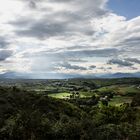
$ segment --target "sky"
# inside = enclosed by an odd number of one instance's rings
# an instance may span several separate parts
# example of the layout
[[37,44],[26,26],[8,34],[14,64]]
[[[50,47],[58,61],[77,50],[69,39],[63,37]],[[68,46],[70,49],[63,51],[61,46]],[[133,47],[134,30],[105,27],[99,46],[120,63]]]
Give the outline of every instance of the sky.
[[72,77],[78,75],[83,75],[81,76],[115,73],[135,73],[140,72],[140,0],[27,0],[5,0],[0,2],[0,75],[10,74],[14,77],[37,78],[64,78],[67,76]]
[[109,8],[115,12],[119,15],[125,16],[128,20],[129,19],[136,17],[140,15],[140,1],[138,0],[109,0],[108,4],[108,8]]

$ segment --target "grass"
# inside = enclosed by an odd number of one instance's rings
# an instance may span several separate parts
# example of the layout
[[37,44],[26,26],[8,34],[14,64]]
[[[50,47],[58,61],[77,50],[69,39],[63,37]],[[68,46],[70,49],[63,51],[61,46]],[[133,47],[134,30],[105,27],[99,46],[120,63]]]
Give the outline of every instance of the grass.
[[[49,94],[50,98],[51,97],[62,99],[69,98],[69,96],[72,94],[65,92],[61,93],[57,93]],[[80,92],[80,98],[91,97],[95,94],[92,92]]]
[[[100,88],[94,91],[88,92],[90,91],[86,92],[79,92],[80,94],[80,98],[86,98],[91,97],[96,94],[97,96],[100,93],[104,93],[111,92],[115,93],[115,95],[111,101],[109,101],[109,105],[116,106],[118,106],[124,103],[131,103],[133,97],[136,93],[140,93],[140,89],[138,89],[136,85],[122,84],[124,85],[113,85]],[[56,93],[52,93],[48,95],[51,97],[61,99],[65,99],[69,98],[71,94],[67,92],[63,91],[65,92]]]
[[140,88],[139,90],[136,86],[130,85],[115,85],[111,86],[103,87],[97,90],[100,92],[113,91],[115,93],[117,94],[115,95],[127,95],[132,96],[137,93],[140,93]]
[[123,95],[129,94],[128,95],[139,93],[140,93],[140,90],[133,86],[129,86],[127,87],[122,87],[118,88],[118,92],[122,94]]
[[109,105],[112,105],[115,106],[113,105],[118,106],[124,103],[131,103],[132,99],[132,97],[126,96],[114,96],[113,100],[112,98],[111,101],[110,100]]
[[57,93],[49,94],[50,97],[62,99],[69,98],[69,96],[72,94],[68,93],[64,93],[66,92],[62,93]]
[[80,92],[80,97],[83,98],[87,97],[91,97],[95,94],[92,92]]

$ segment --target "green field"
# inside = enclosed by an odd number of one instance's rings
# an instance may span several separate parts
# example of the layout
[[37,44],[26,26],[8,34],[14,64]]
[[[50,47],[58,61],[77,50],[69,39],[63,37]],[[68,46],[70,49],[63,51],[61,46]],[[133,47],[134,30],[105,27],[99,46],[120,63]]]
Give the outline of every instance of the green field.
[[59,98],[59,99],[63,99],[70,98],[68,97],[72,94],[68,93],[52,93],[54,94],[49,94],[50,97]]
[[115,93],[117,95],[127,95],[131,96],[132,95],[133,96],[135,94],[140,93],[140,89],[136,88],[138,87],[134,85],[112,85],[114,86],[109,86],[103,87],[97,90],[99,92],[104,92],[111,91]]
[[[59,98],[60,99],[64,99],[69,98],[71,94],[66,92],[61,92],[63,93],[57,93],[49,94],[50,97]],[[91,96],[95,94],[92,92],[93,93],[89,92],[80,92],[80,98],[91,97],[93,97]]]
[[[138,86],[134,85],[123,84],[121,85],[113,85],[99,88],[96,90],[84,92],[83,91],[79,91],[80,96],[78,97],[83,98],[89,98],[93,96],[94,95],[98,96],[99,95],[103,93],[113,92],[114,93],[114,97],[108,102],[110,104],[108,105],[118,106],[124,103],[131,103],[132,99],[135,94],[140,93],[140,90],[136,87]],[[69,93],[67,92],[62,92],[60,93],[54,93],[48,94],[50,97],[62,99],[70,99],[70,95],[71,95],[69,91]]]
[[109,100],[109,105],[111,105],[115,106],[113,105],[118,106],[124,103],[131,103],[132,99],[132,97],[124,96],[125,97],[121,96],[114,96],[113,99],[112,98],[110,102]]

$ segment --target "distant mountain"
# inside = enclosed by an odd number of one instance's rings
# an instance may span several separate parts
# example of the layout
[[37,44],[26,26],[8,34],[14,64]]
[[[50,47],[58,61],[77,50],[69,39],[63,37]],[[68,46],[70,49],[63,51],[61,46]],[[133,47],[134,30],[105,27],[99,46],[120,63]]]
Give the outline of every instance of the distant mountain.
[[119,73],[109,74],[111,73],[105,74],[94,74],[90,75],[92,74],[87,75],[73,74],[65,74],[61,73],[57,74],[58,73],[50,74],[48,73],[40,75],[41,74],[25,73],[10,72],[6,72],[8,73],[0,74],[0,79],[62,79],[77,78],[85,78],[89,79],[102,78],[129,78],[133,77],[131,78],[135,77],[140,78],[140,72],[134,73]]
[[136,77],[140,78],[140,72],[136,73],[119,73],[109,74],[105,74],[98,77],[102,78],[127,78]]
[[6,73],[0,74],[0,79],[2,79],[9,78],[11,74],[12,75],[13,75],[12,72],[8,72]]
[[22,79],[27,78],[24,74],[20,73],[12,72],[7,72],[3,74],[0,74],[0,79],[15,79],[18,78],[16,79],[21,78]]

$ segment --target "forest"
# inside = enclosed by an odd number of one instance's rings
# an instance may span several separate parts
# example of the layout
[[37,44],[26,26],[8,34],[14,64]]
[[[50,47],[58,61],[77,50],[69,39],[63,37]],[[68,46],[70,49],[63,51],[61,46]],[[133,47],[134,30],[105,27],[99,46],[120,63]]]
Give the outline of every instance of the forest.
[[0,81],[0,140],[139,140],[140,138],[140,79],[136,78],[126,78],[121,79],[77,79],[55,80],[8,80]]

